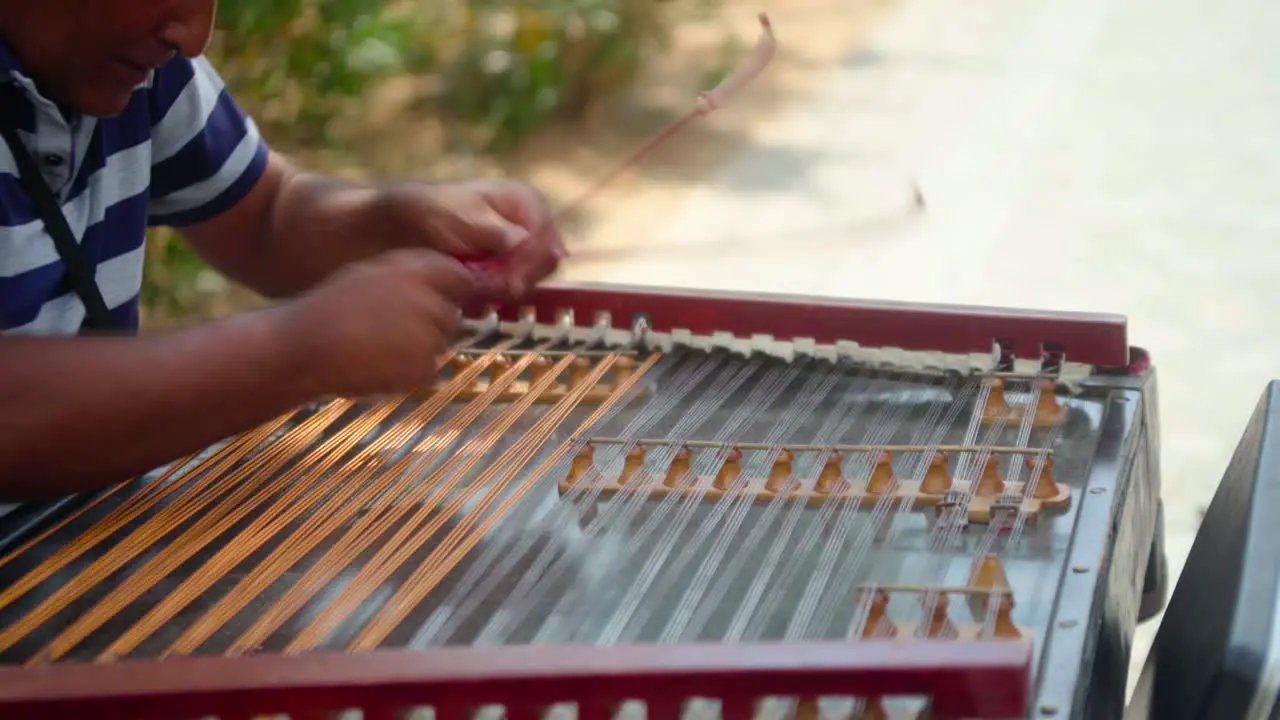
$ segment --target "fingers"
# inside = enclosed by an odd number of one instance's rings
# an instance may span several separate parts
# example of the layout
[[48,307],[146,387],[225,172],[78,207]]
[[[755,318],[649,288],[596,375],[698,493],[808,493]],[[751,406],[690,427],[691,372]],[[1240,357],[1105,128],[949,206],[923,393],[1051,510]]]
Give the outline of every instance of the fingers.
[[543,196],[533,187],[525,184],[513,183],[512,192],[517,200],[519,222],[533,234],[538,242],[547,248],[556,262],[564,259],[569,255],[559,228],[549,207]]
[[476,292],[477,284],[475,276],[458,260],[431,250],[419,249],[406,249],[390,252],[385,257],[385,261],[399,267],[412,276],[414,280],[427,286],[443,297],[454,302],[461,302],[472,296]]
[[555,272],[563,256],[555,247],[539,238],[525,244],[518,248],[511,259],[510,272],[513,283],[511,290],[517,297]]
[[469,273],[469,283],[460,278],[469,269],[453,267],[447,271],[442,268],[428,271],[447,275],[429,278],[429,282],[443,282],[440,289],[450,297],[457,298],[470,291],[495,296],[519,297],[553,273],[568,254],[562,235],[546,202],[538,191],[530,185],[512,180],[486,180],[466,183],[438,191],[433,200],[439,204],[431,214],[437,249],[467,263],[496,261],[497,266],[488,268],[489,272]]
[[422,299],[422,310],[427,316],[441,338],[447,339],[455,336],[461,324],[461,313],[457,305],[450,302],[445,298],[436,294],[427,294]]
[[459,218],[464,226],[465,239],[456,236],[449,238],[450,244],[465,249],[467,254],[492,255],[507,255],[528,240],[531,232],[526,228],[512,222],[492,208],[487,207],[470,217]]

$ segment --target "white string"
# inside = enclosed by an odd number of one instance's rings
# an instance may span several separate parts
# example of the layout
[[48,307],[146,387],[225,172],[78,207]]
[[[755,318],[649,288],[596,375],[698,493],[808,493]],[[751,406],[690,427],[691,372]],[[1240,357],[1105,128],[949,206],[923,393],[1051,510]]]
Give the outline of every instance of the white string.
[[[631,420],[623,434],[637,433],[654,423],[678,404],[681,394],[693,390],[704,377],[721,366],[727,357],[727,353],[715,352],[705,356],[695,354],[689,355],[688,367],[677,367],[670,385],[663,386],[655,385],[655,396],[644,405],[639,415]],[[510,596],[515,599],[511,604],[501,603],[490,619],[476,644],[497,644],[489,641],[489,636],[500,635],[521,617],[519,599],[530,595],[536,582],[550,577],[546,567],[557,557],[559,547],[553,543],[546,546],[532,564],[530,569],[511,591]],[[479,613],[486,605],[480,598],[487,598],[508,574],[519,557],[536,542],[513,528],[517,549],[495,547],[489,562],[479,563],[477,573],[486,579],[478,595],[465,594],[460,587],[453,607],[469,607]],[[450,618],[447,602],[415,636],[410,646],[421,648],[450,638],[462,622],[462,617]],[[574,506],[576,487],[561,507],[570,508]],[[588,527],[582,536],[583,542],[590,542],[593,528]],[[499,567],[493,567],[494,558],[504,559]],[[470,602],[461,602],[466,597]]]

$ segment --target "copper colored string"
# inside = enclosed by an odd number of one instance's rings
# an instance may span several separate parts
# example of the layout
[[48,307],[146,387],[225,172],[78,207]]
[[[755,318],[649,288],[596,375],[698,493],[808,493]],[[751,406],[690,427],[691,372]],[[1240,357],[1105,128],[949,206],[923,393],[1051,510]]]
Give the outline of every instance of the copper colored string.
[[[367,513],[354,525],[276,602],[261,615],[228,649],[227,654],[232,655],[251,650],[263,641],[380,535],[406,514],[413,504],[425,502],[424,511],[428,512],[460,481],[461,473],[455,473],[466,453],[455,454],[427,478],[419,482],[411,496],[405,498],[400,510],[384,513]],[[449,436],[465,429],[504,392],[506,387],[535,357],[531,356],[517,363],[484,393],[469,403],[436,433],[425,456],[405,460],[425,466],[443,454],[449,445],[438,440],[440,435]],[[517,406],[517,412],[506,411],[480,433],[479,439],[494,442],[501,437],[501,432],[493,433],[493,429],[513,423],[523,409],[533,402],[540,391],[552,383],[559,373],[553,370],[528,392]],[[452,481],[441,487],[441,481],[452,474]],[[561,363],[561,369],[569,363],[570,357]],[[555,341],[548,341],[545,346],[550,346]],[[478,442],[474,439],[468,445]]]
[[[7,648],[40,625],[92,587],[126,564],[213,501],[215,493],[208,493],[204,502],[191,504],[181,511],[159,513],[79,574],[74,581],[62,586],[20,622],[0,632],[0,648]],[[283,463],[300,440],[323,430],[325,426],[343,412],[349,404],[336,403],[313,417],[256,460],[273,455]],[[202,523],[218,516],[223,508],[253,496],[260,483],[235,483],[236,491],[201,518]],[[176,547],[190,531],[173,542]]]
[[[200,450],[172,463],[168,469],[120,506],[112,511],[92,528],[61,549],[56,557],[65,557],[66,561],[54,565],[52,557],[38,570],[47,569],[54,572],[95,544],[180,490],[189,490],[188,496],[217,480],[216,473],[235,463],[297,414],[297,410],[291,410],[274,419],[234,437],[194,467],[184,471],[185,467],[206,451]],[[7,554],[0,559],[0,567],[26,552],[128,486],[128,481],[116,485],[56,524]],[[459,349],[464,349],[476,341],[479,336],[469,336],[448,350],[437,363],[441,366],[448,362]],[[168,483],[179,472],[185,477],[203,476],[199,483]],[[24,581],[43,581],[47,576],[36,577],[38,573],[34,571],[24,577]],[[0,609],[10,601],[0,600]],[[86,545],[85,540],[94,540]]]
[[[366,488],[362,486],[379,466],[376,458],[369,455],[409,440],[418,430],[475,380],[499,353],[491,352],[475,361],[376,442],[374,447],[348,463],[348,469],[361,465],[358,473],[348,481],[347,491],[334,496],[321,508],[307,517],[302,526],[286,537],[272,553],[184,633],[165,653],[191,653],[223,624],[313,548],[315,543],[334,528],[350,521],[352,515],[367,507],[368,502],[383,493],[398,476],[394,468]],[[166,612],[178,612],[181,608],[162,603],[107,650],[118,655],[132,650],[167,619]],[[200,577],[187,580],[194,585],[190,591],[179,588],[188,603],[219,578],[211,572]],[[510,346],[518,340],[509,340],[498,348]],[[358,489],[361,493],[353,499],[348,497]],[[402,459],[400,466],[408,465]]]
[[[204,451],[191,454],[175,463],[138,493],[103,518],[87,531],[59,550],[69,561],[181,488],[189,488],[190,484],[168,482]],[[292,411],[279,417],[272,423],[236,437],[194,468],[183,474],[188,477],[198,475],[208,467],[227,457],[237,459],[257,445],[296,412]],[[0,567],[33,548],[130,484],[126,482],[117,485],[74,513],[12,551],[0,560]],[[50,564],[47,568],[55,573],[62,566]],[[0,608],[8,603],[0,598]],[[84,544],[86,539],[92,539],[94,543]],[[29,574],[23,579],[29,581],[33,578]]]
[[[549,370],[521,401],[512,405],[480,436],[469,441],[454,458],[466,457],[431,503],[424,503],[418,510],[356,575],[327,607],[302,630],[285,648],[286,653],[295,652],[319,642],[354,609],[367,593],[375,589],[390,571],[383,572],[387,556],[417,550],[435,534],[443,524],[484,488],[484,483],[478,480],[471,483],[424,527],[419,527],[432,513],[439,500],[454,490],[466,475],[503,436],[536,400],[576,358],[569,354]],[[527,451],[521,442],[509,448],[490,468],[499,468],[509,462],[509,457]],[[577,388],[572,388],[561,404],[574,405],[578,397],[590,387],[584,383]],[[379,536],[369,533],[362,539],[365,546]],[[402,516],[407,512],[406,508],[391,516]],[[608,359],[602,365],[612,364],[612,359]],[[556,413],[554,409],[543,419]]]
[[[438,585],[457,564],[534,486],[551,468],[568,454],[576,442],[570,438],[548,457],[490,514],[470,533],[469,528],[487,507],[479,507],[469,513],[413,575],[399,589],[347,648],[352,651],[373,650],[404,620],[409,612]],[[622,383],[615,387],[611,394],[579,427],[583,430],[590,428],[627,394],[631,389],[660,359],[660,353],[653,353]],[[512,479],[533,456],[523,457],[515,467],[503,468],[495,464],[490,472],[500,472]],[[569,414],[571,407],[556,422],[550,423],[541,437],[530,437],[540,446]],[[498,496],[494,493],[487,498],[486,505]],[[583,382],[584,388],[590,388],[594,382]]]
[[[158,541],[213,501],[216,493],[207,493],[201,502],[193,502],[179,510],[165,509],[110,549],[108,553],[81,571],[73,581],[62,585],[33,610],[16,623],[0,632],[0,648],[8,648],[87,592],[137,556],[155,546]],[[220,508],[236,501],[237,496],[251,496],[257,487],[256,483],[238,483],[237,492],[205,513],[197,522],[218,516]],[[326,413],[317,414],[299,429],[322,426],[329,415],[337,416],[341,408],[336,405]],[[286,456],[293,443],[287,440],[299,437],[296,430],[274,449],[275,455]],[[33,662],[45,660],[45,655],[37,655]],[[174,544],[183,540],[180,536]]]
[[[591,375],[575,388],[572,395],[563,399],[552,412],[544,416],[479,477],[473,485],[490,488],[483,498],[466,512],[410,577],[372,619],[370,624],[354,642],[361,646],[361,638],[372,632],[378,634],[379,619],[395,613],[404,594],[422,574],[432,575],[441,562],[448,559],[450,550],[466,540],[469,531],[507,489],[522,470],[534,457],[550,436],[576,408],[581,399],[599,380],[619,356],[615,355],[605,358]],[[384,563],[382,581],[406,562],[412,554],[421,548],[427,538],[423,537],[417,546],[401,549],[396,556]],[[518,501],[533,484],[527,478],[508,499],[511,503]],[[607,412],[617,396],[616,391],[591,415],[591,421]],[[431,529],[432,535],[442,527],[441,523]],[[402,609],[406,613],[413,609],[411,605]],[[498,483],[489,484],[499,477]],[[561,453],[559,448],[553,457]],[[385,629],[389,633],[394,626]]]
[[[252,526],[238,534],[237,538],[219,551],[98,656],[99,661],[127,654],[215,583],[303,513],[309,514],[303,526],[317,516],[345,518],[363,507],[363,498],[378,485],[365,487],[364,482],[376,465],[376,453],[410,439],[445,402],[429,402],[420,406],[375,440],[369,447],[349,459],[341,468],[319,482],[309,481],[316,489],[307,503],[300,502],[282,512],[274,513],[269,510]],[[311,473],[311,478],[321,478],[321,472]],[[324,497],[334,487],[339,488],[336,493]],[[355,477],[350,476],[358,467],[360,471]],[[356,500],[351,497],[362,491]]]
[[[129,481],[115,485],[99,494],[94,499],[54,525],[9,553],[0,558],[0,568],[72,522],[81,517],[129,485]],[[125,504],[136,505],[139,497],[153,490],[158,484],[162,484],[181,467],[193,461],[199,455],[198,451],[187,456],[138,494],[128,499]]]
[[[323,503],[285,543],[296,537],[305,536],[309,524],[317,517],[336,522],[346,522],[351,513],[358,512],[389,483],[393,476],[387,476],[384,480],[365,487],[364,483],[377,467],[377,453],[407,441],[480,373],[496,353],[477,361],[451,380],[449,384],[379,437],[368,448],[349,460],[339,472],[327,479],[327,488],[341,483],[342,489]],[[233,545],[221,551],[114,642],[99,656],[99,660],[127,654],[217,581],[222,574],[233,568],[262,543],[256,542]],[[270,532],[264,531],[261,538],[263,542],[303,510],[300,506],[294,512],[283,514],[273,521]],[[348,474],[358,468],[359,472],[348,480]],[[514,344],[517,340],[506,341],[503,346]],[[362,491],[354,498],[350,497],[358,490]],[[247,538],[247,530],[238,540]],[[344,507],[349,508],[346,514],[342,512]],[[235,552],[243,548],[245,553]]]
[[[155,527],[162,527],[166,531],[176,527],[216,499],[217,492],[204,492],[211,486],[217,486],[219,479],[216,473],[239,458],[234,454],[229,454],[213,465],[209,472],[194,483],[181,501],[161,509],[148,523],[136,529],[117,544],[85,572],[103,564],[120,560],[104,573],[78,576],[75,581],[60,588],[59,592],[68,593],[86,580],[92,584],[124,564],[132,555],[119,557],[132,548],[135,555],[156,540],[152,537]],[[0,608],[7,606],[62,569],[85,552],[131,521],[146,508],[138,507],[132,511],[115,513],[62,549],[11,585],[0,592]],[[0,647],[8,647],[3,639],[21,627],[16,625],[0,632]],[[310,423],[321,422],[325,413],[319,413],[294,431],[303,430]],[[264,439],[272,430],[264,428],[258,434]],[[242,452],[254,445],[247,442]]]
[[[342,453],[351,449],[386,415],[394,409],[395,403],[381,403],[378,407],[362,416],[310,451],[298,464],[279,476],[274,475],[287,458],[259,476],[261,481],[244,483],[241,487],[249,491],[218,505],[214,511],[199,517],[196,522],[171,543],[164,553],[157,554],[130,576],[129,582],[120,584],[102,600],[55,637],[37,657],[41,660],[55,660],[71,650],[91,633],[165,577],[259,507],[286,506],[308,490],[310,483],[296,483],[297,477],[318,461],[321,466],[313,476],[322,475],[325,465],[333,462],[331,453]],[[281,489],[284,494],[268,504],[269,499]]]
[[[289,455],[289,450],[336,418],[351,405],[347,401],[332,401],[328,407],[281,438],[268,450],[226,477],[218,474],[232,466],[273,434],[298,411],[294,410],[232,439],[193,468],[186,468],[200,453],[196,453],[172,464],[166,471],[88,530],[80,535],[0,594],[0,607],[11,603],[65,567],[88,550],[174,494],[186,492],[179,500],[162,509],[71,582],[63,586],[17,624],[0,632],[0,646],[5,646],[19,638],[138,554],[208,506],[228,487],[237,487],[245,474],[275,458],[277,468]],[[7,556],[0,565],[45,539],[127,484],[123,483]],[[223,499],[215,508],[231,505],[250,488],[239,486],[240,492]],[[180,472],[183,477],[199,476],[195,482],[167,482]],[[456,351],[451,348],[440,362],[446,362]],[[135,576],[130,584],[136,587],[140,584]],[[475,341],[471,337],[460,346]]]

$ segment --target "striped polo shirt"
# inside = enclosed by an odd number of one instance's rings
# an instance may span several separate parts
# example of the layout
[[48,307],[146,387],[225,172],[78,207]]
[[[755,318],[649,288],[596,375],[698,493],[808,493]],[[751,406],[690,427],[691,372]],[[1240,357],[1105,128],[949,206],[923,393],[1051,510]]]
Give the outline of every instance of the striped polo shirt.
[[[88,263],[96,269],[96,279],[116,325],[136,331],[147,227],[161,225],[178,227],[209,218],[240,200],[260,176],[267,162],[267,148],[253,121],[240,110],[207,59],[175,57],[135,90],[126,110],[113,118],[76,117],[42,96],[9,49],[0,40],[0,83],[7,84],[0,120],[14,124],[58,199]],[[85,318],[85,308],[72,288],[52,240],[17,180],[17,165],[6,143],[0,138],[0,333],[75,334]]]
[[[59,201],[67,221],[80,244],[87,262],[96,269],[96,279],[116,326],[136,331],[147,227],[163,225],[177,227],[210,218],[242,198],[261,175],[267,162],[267,148],[253,121],[238,108],[221,79],[205,58],[175,57],[136,88],[125,111],[107,119],[73,115],[42,96],[7,46],[0,40],[0,121],[13,123]],[[87,313],[72,288],[50,235],[17,180],[17,164],[7,144],[0,137],[0,333],[15,334],[70,335],[78,332]],[[17,507],[0,504],[0,516]]]

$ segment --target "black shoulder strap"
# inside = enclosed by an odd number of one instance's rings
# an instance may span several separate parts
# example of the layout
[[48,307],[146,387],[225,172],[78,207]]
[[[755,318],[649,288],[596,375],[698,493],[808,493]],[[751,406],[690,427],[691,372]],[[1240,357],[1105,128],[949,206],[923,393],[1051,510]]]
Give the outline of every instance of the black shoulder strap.
[[44,180],[34,159],[19,137],[16,129],[10,123],[0,122],[0,130],[18,164],[20,184],[30,198],[55,245],[64,264],[73,288],[84,304],[87,315],[83,328],[94,330],[109,330],[113,325],[108,309],[96,281],[94,272],[85,259],[82,250],[64,216],[59,203]]

